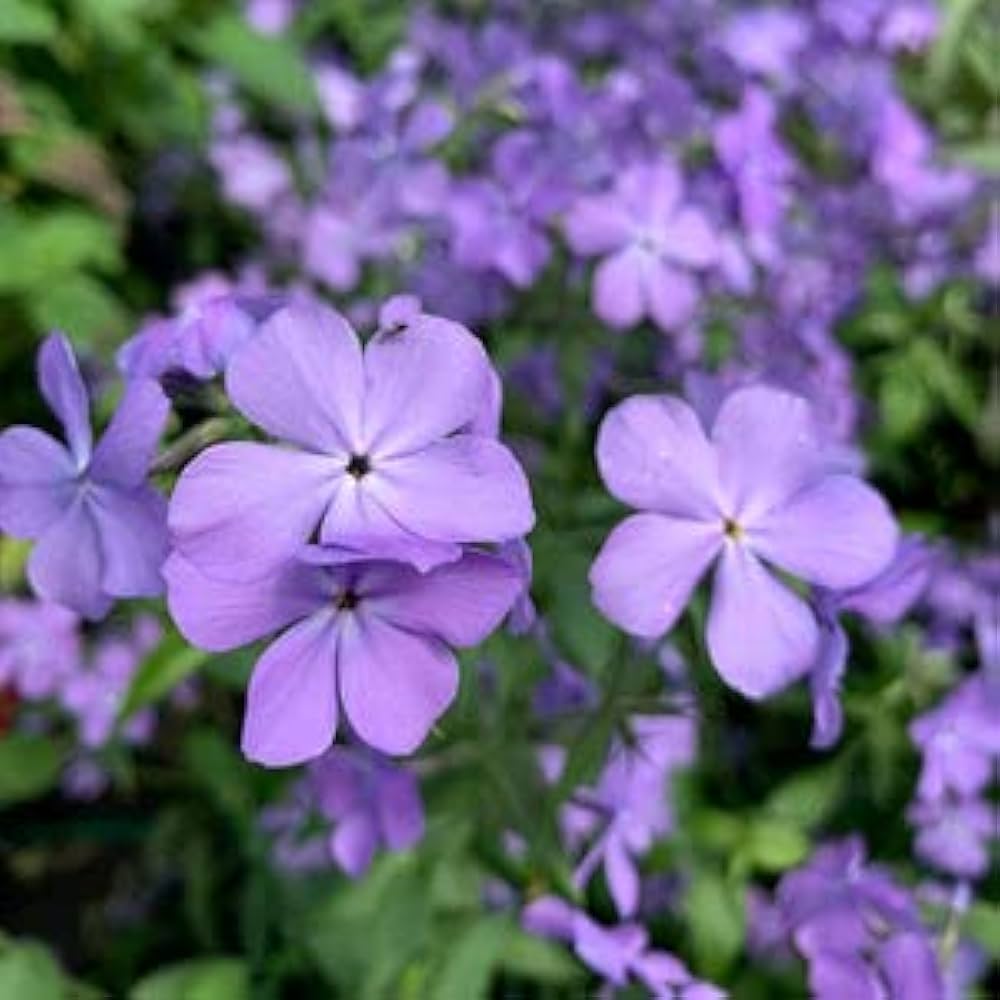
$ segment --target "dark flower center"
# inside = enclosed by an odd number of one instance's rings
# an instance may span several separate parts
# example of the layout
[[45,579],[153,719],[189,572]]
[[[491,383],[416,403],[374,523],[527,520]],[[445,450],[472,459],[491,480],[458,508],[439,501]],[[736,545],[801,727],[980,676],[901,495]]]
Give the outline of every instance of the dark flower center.
[[350,590],[346,590],[337,596],[335,600],[335,606],[338,611],[354,610],[358,605],[359,599],[357,594]]
[[364,455],[352,455],[350,458],[346,468],[348,474],[357,479],[364,477],[370,471],[371,467],[368,457]]
[[724,522],[724,532],[726,536],[734,541],[739,541],[743,535],[743,529],[734,519],[726,518]]

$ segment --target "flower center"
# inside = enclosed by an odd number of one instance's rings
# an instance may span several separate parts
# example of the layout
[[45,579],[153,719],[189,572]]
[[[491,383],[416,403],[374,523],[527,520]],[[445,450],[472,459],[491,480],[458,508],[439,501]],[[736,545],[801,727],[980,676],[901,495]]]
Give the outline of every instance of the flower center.
[[370,461],[366,455],[351,455],[346,468],[347,473],[356,479],[361,479],[370,472],[371,468]]
[[336,596],[334,603],[337,611],[346,611],[355,609],[359,603],[359,598],[357,594],[350,590],[346,590]]
[[724,521],[724,533],[727,538],[737,542],[741,540],[744,534],[743,528],[734,520],[727,517]]

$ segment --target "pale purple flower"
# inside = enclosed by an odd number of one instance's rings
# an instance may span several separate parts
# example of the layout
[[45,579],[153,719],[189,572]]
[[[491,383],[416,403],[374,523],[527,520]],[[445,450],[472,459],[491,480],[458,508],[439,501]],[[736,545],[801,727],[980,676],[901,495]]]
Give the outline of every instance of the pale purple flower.
[[790,198],[788,185],[793,172],[793,162],[776,131],[777,104],[762,88],[752,87],[745,92],[740,107],[734,112],[721,118],[714,130],[713,136],[716,153],[735,186],[739,203],[740,219],[751,248],[760,260],[773,261],[778,253],[778,230]]
[[904,51],[917,52],[924,48],[937,34],[939,16],[938,11],[933,3],[917,0],[910,2],[905,2],[897,3],[884,16],[879,31],[879,43],[881,47],[890,52]]
[[[133,678],[143,659],[158,643],[162,631],[154,618],[143,616],[135,621],[129,633],[110,635],[100,640],[86,663],[66,679],[59,691],[60,702],[75,719],[81,745],[93,749],[105,745],[114,733],[120,712]],[[147,709],[134,714],[123,725],[122,736],[128,743],[143,743],[150,737],[155,719],[152,711]]]
[[528,904],[522,912],[522,925],[532,934],[564,941],[571,945],[580,959],[607,983],[620,987],[632,983],[642,984],[656,1000],[724,1000],[727,994],[710,984],[696,980],[678,959],[666,952],[650,949],[647,931],[639,924],[624,924],[614,927],[606,927],[591,919],[588,914],[553,896],[543,896]]
[[[929,936],[920,922],[919,910],[913,897],[879,866],[867,863],[860,838],[853,837],[821,846],[803,867],[786,874],[778,885],[777,900],[797,948],[808,963],[811,991],[818,1000],[839,1000],[847,996],[864,1000],[887,1000],[899,996],[934,1000],[941,995],[941,975]],[[907,982],[907,990],[894,992],[893,984]]]
[[632,917],[639,906],[640,882],[637,860],[670,831],[673,823],[669,782],[671,774],[695,759],[696,727],[693,719],[681,716],[645,716],[631,719],[629,739],[615,741],[595,788],[578,789],[564,819],[573,838],[583,837],[590,841],[590,847],[573,874],[578,885],[586,884],[598,865],[602,865],[611,895],[621,917]]
[[269,142],[251,134],[235,134],[216,137],[209,154],[210,162],[220,176],[224,196],[232,203],[255,213],[268,213],[273,211],[276,202],[293,194],[293,180],[289,167]]
[[338,726],[339,702],[354,733],[376,750],[395,755],[413,752],[454,698],[458,687],[458,665],[448,646],[471,647],[486,637],[504,619],[521,587],[519,576],[502,558],[473,552],[423,574],[396,562],[357,562],[347,566],[331,564],[329,551],[313,549],[263,579],[240,583],[209,579],[178,553],[165,566],[170,612],[187,639],[199,647],[214,651],[236,648],[277,632],[281,633],[259,658],[249,685],[242,740],[245,755],[268,766],[286,766],[317,758],[331,746]]
[[775,6],[763,6],[750,10],[740,10],[729,18],[722,32],[721,47],[744,72],[770,78],[781,84],[790,84],[796,70],[798,58],[807,45],[810,32],[808,23],[803,16],[788,9]]
[[166,503],[147,482],[147,474],[170,407],[157,383],[141,379],[128,384],[123,399],[100,441],[93,448],[87,393],[69,342],[60,334],[53,334],[42,344],[38,359],[39,385],[45,400],[64,428],[68,447],[35,428],[17,425],[0,434],[0,528],[13,536],[37,540],[28,564],[28,579],[38,597],[70,608],[93,621],[105,617],[115,598],[155,596],[162,592],[160,567],[167,553]]
[[569,245],[578,256],[603,256],[594,273],[592,296],[593,308],[598,317],[616,329],[632,327],[648,316],[664,331],[676,330],[692,318],[699,299],[698,287],[691,271],[715,264],[718,254],[717,241],[708,219],[697,209],[683,203],[683,177],[672,160],[664,159],[634,166],[621,173],[611,193],[585,197],[572,208],[564,224]]
[[74,613],[58,605],[41,602],[10,598],[0,601],[0,690],[10,688],[25,700],[36,700],[51,697],[58,691],[60,684],[78,668],[82,654],[79,618]]
[[606,541],[590,572],[594,602],[610,620],[635,636],[657,638],[673,627],[702,576],[717,561],[707,632],[708,651],[724,681],[752,699],[769,696],[806,672],[815,660],[820,640],[816,620],[806,603],[766,570],[765,562],[828,589],[842,590],[860,586],[886,568],[895,550],[898,530],[882,497],[864,483],[833,468],[809,406],[799,397],[764,386],[732,392],[719,409],[709,437],[689,405],[674,397],[636,396],[610,411],[599,431],[596,456],[604,483],[616,498],[642,511],[621,523]]
[[422,314],[404,330],[379,332],[363,351],[352,329],[338,313],[319,305],[293,304],[273,314],[235,357],[226,371],[226,390],[235,407],[252,422],[289,444],[227,443],[208,448],[185,469],[174,491],[169,519],[177,550],[208,575],[233,580],[253,580],[282,564],[317,533],[324,545],[337,547],[343,559],[396,557],[424,569],[460,555],[461,543],[506,541],[526,535],[534,518],[527,481],[514,456],[494,438],[499,402],[497,378],[479,341],[460,325]]
[[422,838],[424,830],[424,813],[417,780],[407,769],[367,750],[335,747],[309,766],[309,779],[319,810],[325,818],[336,824],[329,838],[329,850],[339,866],[351,877],[358,878],[366,872],[378,850],[400,851],[413,846]]
[[988,869],[991,843],[1000,842],[1000,812],[994,804],[982,799],[968,798],[959,800],[919,801],[909,807],[907,818],[916,829],[914,848],[917,855],[936,868],[962,879],[976,879],[985,875]]

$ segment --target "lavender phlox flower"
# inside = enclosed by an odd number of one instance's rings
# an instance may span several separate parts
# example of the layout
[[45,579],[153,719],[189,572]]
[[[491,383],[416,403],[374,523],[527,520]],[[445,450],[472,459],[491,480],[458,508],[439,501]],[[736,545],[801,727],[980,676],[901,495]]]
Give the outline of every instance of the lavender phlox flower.
[[14,598],[0,599],[0,689],[10,688],[28,702],[54,696],[64,680],[79,667],[82,655],[80,622],[76,614],[58,605]]

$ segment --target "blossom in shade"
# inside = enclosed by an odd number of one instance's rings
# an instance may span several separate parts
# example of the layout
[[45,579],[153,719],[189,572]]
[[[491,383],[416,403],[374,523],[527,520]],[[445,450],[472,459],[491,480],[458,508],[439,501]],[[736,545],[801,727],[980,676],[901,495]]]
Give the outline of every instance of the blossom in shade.
[[777,890],[777,901],[796,946],[808,964],[811,995],[820,1000],[842,1000],[845,996],[862,1000],[885,1000],[885,996],[935,1000],[943,994],[941,975],[931,938],[921,923],[915,899],[882,868],[867,862],[860,838],[852,837],[820,846],[805,865],[783,876]]
[[655,639],[668,631],[683,611],[698,581],[717,562],[707,626],[707,647],[715,667],[728,684],[753,699],[768,696],[804,674],[814,662],[821,642],[815,616],[806,603],[765,568],[767,563],[804,580],[838,591],[860,586],[886,568],[895,551],[898,529],[881,495],[855,477],[835,470],[823,446],[810,406],[801,398],[763,385],[734,391],[722,404],[708,436],[692,409],[676,397],[636,396],[609,412],[598,433],[597,458],[602,478],[612,495],[641,511],[622,522],[609,536],[590,571],[594,603],[609,619],[633,635]]
[[522,589],[519,575],[504,559],[475,551],[423,574],[398,562],[358,562],[340,566],[327,550],[311,548],[276,572],[256,581],[237,583],[206,577],[182,555],[174,553],[165,567],[170,612],[188,641],[210,651],[234,649],[279,631],[279,635],[257,661],[248,690],[242,740],[245,755],[268,766],[286,766],[317,758],[330,747],[338,727],[339,703],[356,736],[377,750],[394,755],[414,752],[457,693],[458,665],[449,648],[477,645],[501,622]]
[[990,845],[1000,839],[1000,812],[995,805],[983,799],[968,798],[937,801],[917,801],[908,809],[907,818],[916,829],[914,848],[917,855],[936,868],[960,878],[975,879],[985,875],[989,867]]
[[613,901],[621,917],[632,917],[639,907],[640,881],[637,860],[671,829],[673,820],[669,797],[669,781],[671,773],[694,760],[696,729],[693,719],[682,716],[644,716],[631,719],[628,739],[617,739],[611,748],[608,759],[594,787],[577,789],[570,804],[563,809],[561,818],[564,834],[572,845],[589,845],[574,872],[574,881],[581,887],[588,882],[598,866],[602,866]]
[[28,564],[28,579],[37,595],[96,621],[107,613],[115,598],[155,596],[163,591],[160,569],[167,552],[166,502],[147,482],[148,471],[168,413],[168,401],[159,386],[149,379],[131,382],[102,438],[93,447],[87,393],[69,342],[62,334],[52,334],[39,351],[39,384],[43,397],[64,428],[67,447],[36,428],[16,425],[0,434],[0,528],[13,536],[37,540]]
[[581,198],[570,211],[565,222],[566,236],[573,251],[582,257],[602,256],[594,274],[592,296],[594,313],[605,322],[617,329],[632,327],[648,316],[664,331],[676,330],[692,318],[700,296],[692,270],[712,265],[718,257],[717,239],[707,218],[699,210],[683,203],[683,177],[674,162],[665,159],[628,168],[619,177],[612,192]]
[[595,973],[612,986],[622,987],[630,983],[637,983],[646,988],[655,1000],[723,1000],[726,994],[711,984],[696,980],[678,959],[668,953],[649,948],[647,931],[639,924],[624,924],[614,927],[603,926],[558,897],[543,896],[528,904],[522,912],[522,924],[529,932],[571,944],[579,958]]
[[396,852],[412,846],[422,838],[424,830],[424,814],[417,781],[414,775],[403,767],[368,750],[336,747],[309,765],[309,779],[320,813],[336,825],[329,838],[329,851],[339,866],[351,877],[360,877],[367,870],[380,847]]
[[462,543],[508,541],[526,535],[535,517],[526,478],[514,455],[495,438],[499,399],[498,380],[479,341],[459,325],[421,313],[403,328],[382,329],[362,350],[352,329],[338,313],[315,304],[292,304],[275,312],[230,363],[224,380],[229,397],[242,415],[286,443],[229,442],[208,448],[183,470],[171,500],[170,523],[177,551],[211,577],[234,580],[256,580],[279,566],[315,535],[344,561],[372,557],[403,560],[423,569],[460,557]]
[[0,689],[8,686],[26,701],[50,697],[55,694],[63,680],[79,666],[82,654],[79,619],[76,614],[61,606],[34,601],[10,598],[0,601]]

